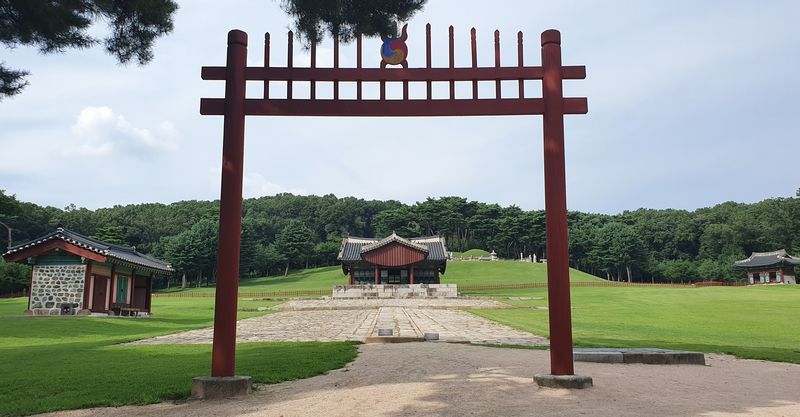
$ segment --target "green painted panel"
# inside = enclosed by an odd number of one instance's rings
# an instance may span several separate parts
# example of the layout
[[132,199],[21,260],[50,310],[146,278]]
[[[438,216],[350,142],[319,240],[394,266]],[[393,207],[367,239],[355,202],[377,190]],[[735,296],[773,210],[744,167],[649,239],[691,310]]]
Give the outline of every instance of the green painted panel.
[[36,257],[35,263],[39,265],[74,265],[82,263],[80,257],[72,255],[49,255],[47,256],[40,256]]

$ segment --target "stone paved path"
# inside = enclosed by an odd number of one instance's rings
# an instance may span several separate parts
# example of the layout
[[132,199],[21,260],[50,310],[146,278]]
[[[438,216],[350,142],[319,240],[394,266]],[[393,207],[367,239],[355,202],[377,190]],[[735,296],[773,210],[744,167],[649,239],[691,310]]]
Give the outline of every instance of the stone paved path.
[[[344,303],[340,305],[344,309],[333,309],[328,300],[303,300],[303,309],[290,308],[273,314],[238,321],[237,340],[241,342],[276,341],[341,341],[346,340],[363,341],[368,337],[378,336],[378,329],[393,329],[393,336],[410,337],[423,337],[424,333],[438,333],[441,341],[498,344],[544,345],[549,344],[546,339],[455,309],[453,305],[440,307],[439,300],[432,300],[427,305],[419,300],[413,301],[413,307],[398,306],[391,302],[386,306],[377,307],[363,305],[358,309],[356,303]],[[184,344],[202,344],[212,342],[213,330],[208,328],[179,333],[133,342],[131,344],[156,344],[161,343]],[[313,301],[319,301],[319,309],[313,309]],[[482,303],[490,300],[480,300],[482,305],[489,305]],[[350,300],[355,302],[372,300]]]

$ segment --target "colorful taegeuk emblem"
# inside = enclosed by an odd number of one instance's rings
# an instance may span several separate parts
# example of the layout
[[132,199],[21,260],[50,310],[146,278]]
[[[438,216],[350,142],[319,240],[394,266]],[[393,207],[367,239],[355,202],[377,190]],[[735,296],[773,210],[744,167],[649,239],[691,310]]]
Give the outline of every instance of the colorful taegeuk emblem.
[[407,61],[408,49],[406,44],[407,36],[407,24],[403,26],[401,36],[397,38],[392,38],[382,37],[383,43],[381,47],[381,53],[382,59],[381,66],[382,68],[388,65],[401,65],[407,68],[408,64]]

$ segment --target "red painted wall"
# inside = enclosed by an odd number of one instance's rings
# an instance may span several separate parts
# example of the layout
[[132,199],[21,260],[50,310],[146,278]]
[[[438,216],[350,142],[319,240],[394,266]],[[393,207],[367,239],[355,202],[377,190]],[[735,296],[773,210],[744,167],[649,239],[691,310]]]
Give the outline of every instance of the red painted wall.
[[369,252],[363,254],[362,258],[366,261],[376,265],[391,267],[411,265],[419,262],[425,259],[427,254],[423,252],[407,247],[398,243],[390,243],[390,244]]

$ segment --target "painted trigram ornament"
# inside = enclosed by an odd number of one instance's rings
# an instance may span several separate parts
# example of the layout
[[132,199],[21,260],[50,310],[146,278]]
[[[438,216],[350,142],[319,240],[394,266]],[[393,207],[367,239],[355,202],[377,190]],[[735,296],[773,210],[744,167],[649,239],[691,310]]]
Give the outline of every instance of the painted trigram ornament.
[[406,69],[408,66],[407,58],[408,50],[406,43],[407,37],[407,24],[403,26],[401,36],[397,38],[390,38],[382,36],[383,43],[381,47],[381,58],[382,56],[381,68],[385,68],[388,65],[400,65]]

